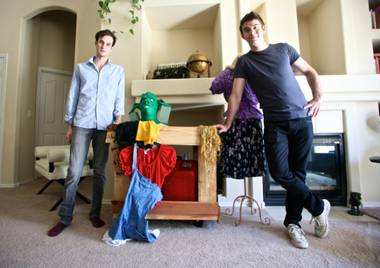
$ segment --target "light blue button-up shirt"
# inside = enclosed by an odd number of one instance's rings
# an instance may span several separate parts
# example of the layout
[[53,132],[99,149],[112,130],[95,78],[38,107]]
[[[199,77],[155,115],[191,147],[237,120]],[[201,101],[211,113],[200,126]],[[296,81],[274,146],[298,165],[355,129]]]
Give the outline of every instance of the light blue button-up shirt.
[[74,126],[91,129],[105,130],[117,117],[124,114],[124,91],[125,77],[124,70],[120,65],[112,64],[110,60],[98,71],[94,62],[94,56],[86,62],[76,65],[71,84],[70,90],[67,98],[66,111],[64,118],[66,122]]

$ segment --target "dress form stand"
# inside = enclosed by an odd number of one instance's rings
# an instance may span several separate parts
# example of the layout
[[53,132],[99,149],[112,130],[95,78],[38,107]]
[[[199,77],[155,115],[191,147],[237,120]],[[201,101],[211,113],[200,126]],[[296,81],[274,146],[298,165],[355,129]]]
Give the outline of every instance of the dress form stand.
[[[247,202],[247,206],[250,207],[251,213],[251,215],[254,215],[258,210],[261,223],[265,225],[270,225],[270,219],[269,217],[265,217],[263,218],[261,214],[261,209],[259,204],[252,196],[252,185],[251,181],[249,177],[245,177],[244,180],[244,195],[240,195],[235,198],[233,202],[232,209],[228,208],[225,210],[225,214],[231,216],[233,216],[235,208],[235,203],[240,201],[239,218],[234,221],[235,226],[241,225],[240,224],[242,220],[242,208],[245,200]],[[256,204],[257,208],[254,208],[254,204]]]

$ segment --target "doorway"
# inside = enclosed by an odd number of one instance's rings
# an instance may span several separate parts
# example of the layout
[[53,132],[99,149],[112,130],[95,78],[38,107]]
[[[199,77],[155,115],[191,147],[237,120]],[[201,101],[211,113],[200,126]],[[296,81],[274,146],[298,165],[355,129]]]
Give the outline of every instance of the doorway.
[[66,143],[65,140],[66,125],[64,122],[64,116],[66,104],[66,97],[68,93],[72,76],[73,73],[49,68],[40,67],[38,73],[37,101],[36,102],[36,137],[35,142],[36,146],[57,145],[62,145]]
[[[17,177],[20,183],[24,183],[34,179],[34,163],[35,159],[34,154],[35,146],[41,142],[37,138],[36,133],[40,132],[38,123],[41,115],[37,112],[42,108],[50,107],[55,101],[57,106],[63,106],[66,98],[65,92],[58,92],[63,90],[63,86],[53,86],[54,81],[49,85],[56,90],[58,94],[50,94],[54,91],[45,92],[43,100],[48,103],[40,102],[41,98],[37,101],[38,76],[38,72],[41,67],[48,69],[53,69],[59,72],[70,74],[73,70],[74,66],[76,27],[77,18],[75,13],[65,10],[50,10],[41,13],[25,21],[23,35],[21,82],[18,103],[19,114],[17,122],[18,126],[17,153]],[[62,96],[53,101],[49,98],[56,95]],[[63,119],[60,126],[64,126]],[[58,118],[62,115],[56,115]]]

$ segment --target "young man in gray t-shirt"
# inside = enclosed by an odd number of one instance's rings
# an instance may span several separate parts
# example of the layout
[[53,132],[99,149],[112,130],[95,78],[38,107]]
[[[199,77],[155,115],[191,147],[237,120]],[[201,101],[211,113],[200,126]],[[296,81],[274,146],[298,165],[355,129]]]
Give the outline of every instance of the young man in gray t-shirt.
[[[233,89],[229,99],[227,117],[223,125],[216,125],[222,133],[229,129],[240,103],[245,82],[247,81],[255,92],[264,112],[264,141],[269,170],[273,179],[286,189],[286,215],[284,224],[287,228],[290,239],[293,245],[299,248],[308,248],[308,243],[300,226],[302,210],[306,208],[313,216],[315,224],[315,235],[321,238],[326,237],[329,231],[328,216],[330,209],[330,202],[320,199],[305,185],[307,157],[311,147],[313,138],[313,128],[311,118],[318,114],[321,102],[321,90],[317,72],[303,59],[293,47],[285,43],[267,44],[264,38],[265,26],[261,17],[256,12],[249,12],[240,22],[240,30],[242,38],[250,45],[250,51],[239,58],[235,69]],[[306,100],[294,76],[293,68],[305,75],[312,92],[313,97],[310,101]]]

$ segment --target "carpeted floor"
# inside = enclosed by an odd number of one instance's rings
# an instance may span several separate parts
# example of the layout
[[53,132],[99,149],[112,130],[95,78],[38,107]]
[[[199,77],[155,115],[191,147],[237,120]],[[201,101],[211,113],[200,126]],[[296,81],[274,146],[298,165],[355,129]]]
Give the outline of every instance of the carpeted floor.
[[112,222],[111,205],[103,205],[103,217],[107,223],[105,227],[97,229],[93,228],[87,218],[90,206],[79,200],[77,204],[73,224],[57,237],[51,238],[46,235],[47,230],[57,221],[57,213],[47,211],[61,189],[58,185],[39,196],[35,194],[43,184],[44,180],[38,180],[14,189],[0,189],[0,267],[167,267],[319,267],[380,267],[380,222],[366,216],[360,217],[341,216],[347,209],[333,208],[331,219],[331,234],[325,239],[318,239],[312,235],[312,227],[306,218],[302,223],[310,245],[308,250],[297,249],[291,246],[280,219],[272,218],[271,226],[264,226],[258,222],[258,216],[244,215],[242,224],[238,228],[234,226],[232,217],[223,216],[221,224],[208,222],[200,229],[189,222],[157,221],[149,223],[151,228],[159,228],[162,233],[155,243],[130,242],[120,247],[111,247],[101,241],[102,236]]
[[363,213],[375,219],[380,220],[380,207],[370,207],[366,208],[360,209]]

